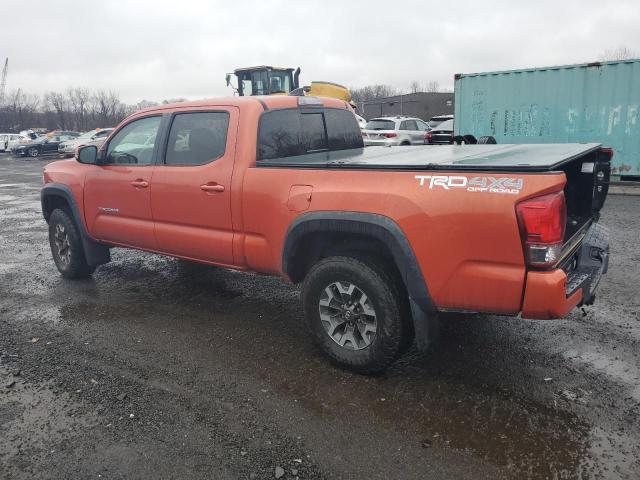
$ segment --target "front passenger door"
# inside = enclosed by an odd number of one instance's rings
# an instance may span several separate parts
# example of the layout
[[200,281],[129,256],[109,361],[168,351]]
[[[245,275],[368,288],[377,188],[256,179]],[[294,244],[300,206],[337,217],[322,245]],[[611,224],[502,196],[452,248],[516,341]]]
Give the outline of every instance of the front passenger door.
[[157,146],[157,139],[162,117],[157,115],[135,119],[123,126],[101,150],[105,158],[100,165],[94,167],[86,174],[84,192],[85,218],[89,234],[96,239],[119,245],[152,250],[157,249],[150,203],[150,185],[153,173]]

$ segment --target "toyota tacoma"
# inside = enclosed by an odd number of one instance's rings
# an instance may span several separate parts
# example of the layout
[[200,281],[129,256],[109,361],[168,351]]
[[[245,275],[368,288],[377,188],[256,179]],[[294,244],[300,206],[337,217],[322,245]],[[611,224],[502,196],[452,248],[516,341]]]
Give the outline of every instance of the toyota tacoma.
[[124,120],[99,148],[93,145],[81,147],[74,158],[46,165],[41,199],[54,261],[62,276],[73,279],[90,276],[99,265],[110,261],[110,248],[132,248],[226,268],[277,275],[301,286],[301,299],[308,330],[321,349],[337,364],[361,373],[382,372],[413,343],[424,349],[432,342],[438,313],[447,311],[488,313],[532,319],[561,319],[577,306],[593,303],[597,283],[608,268],[608,230],[597,221],[608,191],[612,151],[597,144],[507,145],[451,145],[439,147],[364,148],[361,132],[350,106],[341,100],[301,96],[239,97],[158,106],[135,113]]

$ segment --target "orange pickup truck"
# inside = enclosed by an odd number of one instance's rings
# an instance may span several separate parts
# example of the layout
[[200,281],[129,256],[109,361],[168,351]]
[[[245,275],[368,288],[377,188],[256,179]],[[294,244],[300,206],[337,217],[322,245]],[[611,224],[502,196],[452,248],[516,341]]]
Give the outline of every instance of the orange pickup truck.
[[290,96],[228,98],[160,106],[134,113],[120,124],[101,147],[81,146],[75,158],[46,165],[41,196],[54,262],[63,276],[76,279],[92,274],[97,266],[109,261],[111,247],[139,249],[221,267],[279,275],[301,286],[302,305],[310,334],[327,355],[339,365],[365,374],[383,371],[415,341],[420,349],[429,346],[439,311],[486,312],[535,319],[561,318],[578,305],[593,303],[595,289],[608,264],[609,234],[597,221],[608,191],[611,151],[596,144],[415,146],[364,148],[360,130],[350,107],[340,100]]

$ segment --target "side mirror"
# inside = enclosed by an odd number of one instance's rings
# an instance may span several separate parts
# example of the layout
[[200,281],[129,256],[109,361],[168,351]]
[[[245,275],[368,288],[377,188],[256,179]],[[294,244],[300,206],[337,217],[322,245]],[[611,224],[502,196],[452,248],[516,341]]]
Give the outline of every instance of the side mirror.
[[88,146],[84,146],[79,148],[76,159],[80,163],[85,164],[89,164],[93,165],[97,164],[97,147],[93,145]]
[[229,87],[231,83],[231,74],[226,74],[226,83],[227,87]]

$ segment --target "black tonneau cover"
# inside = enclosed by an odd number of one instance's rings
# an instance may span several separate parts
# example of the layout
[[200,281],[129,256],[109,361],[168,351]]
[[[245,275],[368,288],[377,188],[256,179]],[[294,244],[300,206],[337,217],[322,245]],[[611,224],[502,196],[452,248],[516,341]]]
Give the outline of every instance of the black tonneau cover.
[[556,170],[561,166],[600,148],[602,144],[592,143],[577,144],[502,144],[422,146],[370,147],[366,148],[328,152],[318,152],[297,156],[259,161],[257,166],[261,167],[314,168],[380,169],[401,170],[452,170],[527,171],[538,172]]

